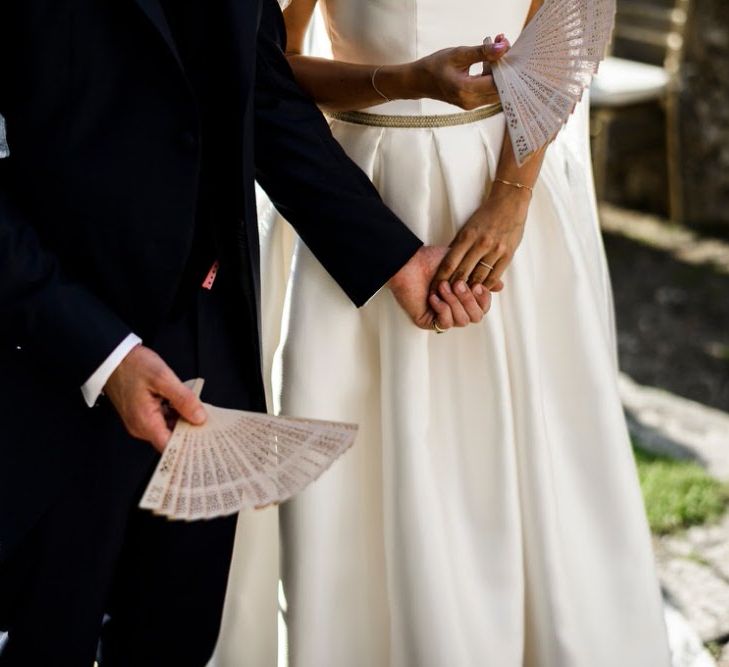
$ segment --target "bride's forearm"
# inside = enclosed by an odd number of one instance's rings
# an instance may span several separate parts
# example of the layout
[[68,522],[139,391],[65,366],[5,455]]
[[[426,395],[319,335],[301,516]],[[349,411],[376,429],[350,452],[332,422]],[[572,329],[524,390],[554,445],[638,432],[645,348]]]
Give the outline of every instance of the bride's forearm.
[[488,196],[494,198],[509,197],[519,201],[527,208],[531,198],[532,190],[539,176],[547,147],[544,147],[530,157],[525,164],[520,167],[517,163],[508,129],[505,129],[505,133],[500,156],[495,175]]
[[383,66],[354,64],[296,54],[289,54],[288,58],[299,84],[317,103],[322,109],[330,111],[345,111],[365,108],[383,103],[388,100],[421,98],[429,95],[427,71],[417,62]]
[[[531,199],[532,190],[539,176],[546,151],[548,145],[539,150],[520,168],[517,163],[511,140],[510,133],[505,129],[504,138],[496,173],[487,196],[496,198],[503,197],[511,197],[527,210]],[[525,26],[531,20],[544,3],[543,0],[531,0],[525,23]]]

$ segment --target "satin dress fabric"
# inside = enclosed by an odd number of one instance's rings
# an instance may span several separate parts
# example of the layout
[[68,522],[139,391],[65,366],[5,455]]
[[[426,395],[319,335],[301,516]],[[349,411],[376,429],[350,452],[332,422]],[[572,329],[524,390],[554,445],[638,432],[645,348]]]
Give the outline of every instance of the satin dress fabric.
[[[532,198],[523,240],[483,323],[440,336],[414,327],[386,289],[358,311],[269,204],[261,204],[265,362],[272,369],[269,396],[280,413],[360,423],[356,446],[312,487],[280,509],[286,652],[278,664],[299,667],[660,667],[671,664],[646,518],[617,387],[616,343],[609,276],[598,224],[589,152],[588,101],[584,100],[548,152]],[[505,130],[502,114],[473,124],[437,129],[391,129],[331,121],[335,136],[373,181],[387,204],[428,244],[447,245],[480,204],[495,175]],[[517,38],[528,11],[529,0],[326,0],[321,7],[334,58],[354,63],[383,64],[411,61],[448,46],[479,44],[487,34]],[[410,100],[379,104],[370,113],[421,115],[460,112],[458,108],[433,100]],[[241,555],[233,568],[229,622],[255,603],[241,584],[250,557]],[[245,655],[245,642],[228,627],[223,643],[230,655]],[[277,556],[274,540],[253,547],[243,529],[238,544]]]

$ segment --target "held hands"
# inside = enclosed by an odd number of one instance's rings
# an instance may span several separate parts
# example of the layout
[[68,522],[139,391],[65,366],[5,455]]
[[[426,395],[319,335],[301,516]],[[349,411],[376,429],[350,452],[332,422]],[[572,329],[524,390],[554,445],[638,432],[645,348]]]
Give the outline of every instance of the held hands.
[[[115,408],[129,434],[138,439],[148,441],[159,451],[163,451],[170,437],[175,418],[179,416],[196,426],[204,423],[207,417],[203,406],[198,397],[186,386],[154,351],[141,345],[132,350],[116,369],[105,385],[105,393]],[[430,284],[437,269],[450,253],[448,248],[422,247],[388,283],[397,301],[417,326],[423,329],[432,329],[435,322],[440,330],[446,330],[454,326],[463,327],[471,323],[479,323],[491,307],[491,293],[479,283],[470,288],[462,281],[455,281],[452,288],[445,280],[431,292]],[[499,280],[493,290],[499,291],[503,286]]]
[[204,424],[206,417],[204,407],[196,395],[178,379],[174,373],[157,354],[150,349],[140,345],[132,350],[116,369],[105,386],[105,393],[116,409],[130,435],[136,438],[150,442],[159,452],[163,451],[171,435],[171,427],[177,414],[194,425]]
[[433,329],[435,322],[442,331],[455,326],[461,327],[481,321],[491,305],[491,293],[479,284],[470,290],[464,282],[454,284],[453,288],[447,283],[438,286],[438,295],[429,287],[436,270],[448,252],[448,248],[422,247],[400,271],[392,278],[388,284],[398,302],[417,326],[423,329]]
[[[470,110],[499,101],[498,95],[490,69],[489,63],[495,62],[508,52],[510,44],[502,33],[491,44],[472,47],[458,47],[441,50],[412,63],[413,70],[423,96],[440,100]],[[483,74],[470,76],[471,65],[484,63]]]
[[504,272],[510,263],[522,239],[529,205],[530,194],[527,190],[515,192],[507,187],[503,189],[499,184],[495,183],[490,195],[482,205],[459,231],[432,282],[431,288],[435,289],[445,281],[456,284],[460,281],[466,281],[474,290],[476,285],[483,285],[488,291],[499,291],[503,286],[501,279]]

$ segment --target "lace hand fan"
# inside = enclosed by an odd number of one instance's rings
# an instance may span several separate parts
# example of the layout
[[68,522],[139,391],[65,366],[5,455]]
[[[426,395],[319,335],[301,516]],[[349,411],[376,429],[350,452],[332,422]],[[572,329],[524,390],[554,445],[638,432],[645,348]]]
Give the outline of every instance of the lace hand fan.
[[523,165],[531,155],[550,142],[565,124],[588,86],[606,52],[615,21],[616,0],[546,0],[505,56],[490,66],[501,101],[518,165]]
[[[194,426],[183,420],[178,420],[168,444],[140,502],[140,507],[172,519],[193,521],[230,515],[245,509],[262,507],[287,500],[316,479],[353,444],[357,431],[354,425],[294,418],[225,409],[205,404],[208,417],[204,425]],[[195,380],[191,387],[199,396],[204,380]]]

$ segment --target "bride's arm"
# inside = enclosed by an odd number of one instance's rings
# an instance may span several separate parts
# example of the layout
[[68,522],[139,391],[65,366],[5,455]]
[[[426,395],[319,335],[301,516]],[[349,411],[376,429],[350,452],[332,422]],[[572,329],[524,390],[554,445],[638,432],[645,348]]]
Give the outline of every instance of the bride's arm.
[[[482,283],[489,289],[500,289],[502,275],[510,263],[522,239],[533,188],[538,178],[547,146],[534,154],[521,168],[517,164],[509,133],[505,131],[501,154],[494,179],[480,206],[457,234],[433,281],[432,286],[438,285],[444,280],[454,283],[462,278],[472,285]],[[542,5],[544,0],[532,0],[526,20],[527,24]]]
[[382,103],[386,100],[432,98],[460,106],[465,109],[472,109],[499,101],[491,75],[469,76],[470,65],[499,59],[508,49],[508,43],[501,34],[491,46],[459,47],[443,50],[413,62],[379,67],[375,64],[354,64],[302,55],[304,40],[317,0],[293,0],[284,13],[288,33],[287,56],[300,86],[325,110],[342,111],[365,108]]

